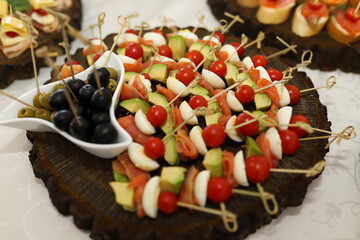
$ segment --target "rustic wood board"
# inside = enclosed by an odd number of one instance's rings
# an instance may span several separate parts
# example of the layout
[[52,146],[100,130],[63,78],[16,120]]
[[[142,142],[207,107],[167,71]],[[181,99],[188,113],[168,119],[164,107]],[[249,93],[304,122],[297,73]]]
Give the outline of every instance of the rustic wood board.
[[[8,59],[4,54],[0,53],[0,71],[2,75],[0,82],[0,89],[6,88],[8,86],[16,79],[26,79],[34,77],[33,67],[31,57],[31,52],[29,48],[17,57],[12,59]],[[63,52],[63,50],[56,45],[62,40],[61,32],[56,32],[49,34],[44,33],[39,30],[39,34],[37,38],[38,48],[45,46],[49,47],[49,51],[58,51]],[[64,12],[64,13],[72,17],[70,23],[75,29],[81,29],[82,9],[81,0],[73,0],[73,6]],[[37,69],[38,71],[41,67],[45,67],[46,65],[43,59],[36,57]],[[69,40],[73,40],[72,39],[69,35]]]
[[[155,220],[147,217],[139,220],[135,213],[124,211],[114,200],[114,194],[108,183],[113,180],[111,165],[111,160],[100,159],[80,149],[57,134],[49,133],[28,132],[28,138],[34,144],[29,156],[36,176],[44,181],[54,205],[63,215],[72,215],[75,223],[79,228],[89,230],[91,238],[96,239],[242,239],[262,226],[269,223],[281,213],[286,207],[301,205],[307,191],[308,186],[314,178],[306,178],[302,175],[286,174],[272,174],[268,180],[263,186],[265,190],[275,194],[279,205],[279,213],[274,216],[268,215],[263,208],[261,200],[257,198],[235,195],[226,203],[228,209],[238,215],[239,230],[235,233],[226,232],[220,217],[183,209],[179,209],[175,214],[168,216],[161,213]],[[297,168],[306,169],[323,159],[328,150],[324,148],[328,141],[324,140],[303,141],[295,154],[286,156],[280,161],[279,168]],[[312,127],[330,130],[330,123],[327,118],[327,108],[320,103],[316,90],[304,94],[298,103],[292,107],[295,114],[303,114],[308,118]],[[313,87],[311,80],[303,73],[296,72],[292,83],[303,89]],[[269,61],[269,66],[281,69],[286,69],[287,65],[277,59]],[[239,150],[239,146],[228,141],[224,145],[224,149],[235,151]],[[73,58],[79,61],[85,61],[80,48]],[[255,49],[248,49],[245,54],[252,55],[259,52]],[[217,204],[208,202],[207,206],[214,208],[220,208]],[[195,163],[198,168],[202,169],[200,158]],[[112,34],[105,40],[111,44]],[[256,191],[256,187],[252,185],[247,189]],[[228,40],[233,41],[238,39],[232,35]],[[273,52],[275,49],[262,49],[266,51]],[[207,32],[201,30],[202,35]]]
[[[301,56],[304,51],[309,49],[313,51],[314,55],[312,64],[308,67],[325,71],[332,71],[338,68],[345,72],[349,72],[360,73],[360,41],[350,44],[343,44],[333,40],[327,32],[325,27],[318,35],[311,37],[301,37],[292,32],[291,28],[292,14],[290,16],[285,23],[276,25],[266,25],[259,22],[256,17],[257,8],[250,8],[242,7],[237,4],[236,0],[207,0],[213,14],[214,14],[217,19],[226,19],[227,21],[231,21],[231,19],[223,15],[225,11],[239,16],[245,20],[245,24],[236,23],[229,31],[240,36],[243,32],[251,38],[255,38],[260,30],[266,33],[265,44],[282,49],[285,47],[275,37],[279,36],[289,43],[297,45],[298,54],[289,53],[284,56],[297,62],[301,62]],[[293,14],[295,6],[292,11]]]

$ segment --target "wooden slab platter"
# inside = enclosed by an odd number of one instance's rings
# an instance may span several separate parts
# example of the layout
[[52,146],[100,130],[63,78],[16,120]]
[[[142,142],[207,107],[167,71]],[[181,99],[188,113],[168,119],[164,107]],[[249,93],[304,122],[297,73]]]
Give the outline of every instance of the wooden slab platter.
[[[226,208],[236,214],[239,227],[236,233],[229,233],[224,227],[221,217],[198,212],[182,208],[172,215],[167,215],[159,213],[156,219],[145,218],[139,219],[135,213],[126,211],[121,206],[116,204],[114,194],[108,183],[114,179],[111,164],[113,159],[100,159],[80,149],[57,134],[49,133],[27,132],[28,139],[34,144],[29,156],[36,178],[41,178],[48,189],[51,200],[60,213],[73,216],[75,225],[81,229],[89,230],[91,239],[243,239],[262,226],[270,223],[275,218],[287,207],[301,205],[307,191],[308,186],[315,177],[307,178],[303,175],[293,174],[280,174],[272,173],[270,177],[263,185],[265,191],[275,194],[279,207],[279,213],[272,216],[266,213],[260,199],[241,195],[234,195],[226,203]],[[323,159],[328,150],[324,148],[328,141],[326,138],[301,142],[299,150],[295,154],[287,155],[280,161],[279,168],[292,168],[307,169]],[[327,118],[327,108],[320,103],[317,91],[311,91],[303,94],[299,102],[293,106],[293,114],[304,114],[309,120],[312,127],[329,130],[331,125]],[[291,83],[302,89],[314,87],[311,81],[303,72],[296,72]],[[245,50],[245,55],[253,55],[257,53],[270,54],[276,50],[270,47],[259,50],[251,48]],[[279,59],[269,59],[269,66],[283,70],[289,66]],[[239,145],[226,141],[222,147],[227,150],[236,152],[240,149]],[[72,58],[81,63],[86,64],[81,48]],[[208,201],[207,207],[219,209],[219,205]],[[109,35],[105,41],[110,47],[114,35]],[[198,169],[203,169],[200,158],[194,162]],[[228,34],[227,39],[231,41],[239,40],[238,38]],[[209,33],[202,29],[197,32],[201,36]],[[248,190],[256,191],[256,185],[251,185]],[[121,110],[116,113],[119,118],[125,113]],[[159,174],[158,170],[151,174]],[[159,162],[164,165],[163,160]],[[184,162],[180,164],[187,166]]]
[[[28,49],[17,57],[10,59],[0,52],[0,72],[2,73],[2,77],[0,81],[0,89],[6,88],[8,86],[16,79],[26,79],[34,77],[34,73],[33,68],[31,57],[31,53],[30,49]],[[51,51],[58,51],[62,52],[61,48],[57,45],[62,39],[61,32],[57,31],[50,34],[44,33],[40,31],[37,37],[38,44],[37,49],[46,46]],[[71,17],[70,25],[79,30],[81,27],[82,13],[82,9],[81,0],[72,0],[73,2],[72,6],[63,13]],[[38,70],[41,68],[46,66],[44,59],[36,57],[37,69]]]
[[312,63],[309,67],[314,69],[318,69],[324,71],[332,71],[338,68],[345,72],[349,72],[360,73],[360,41],[350,44],[343,44],[336,41],[330,37],[325,28],[317,35],[312,37],[301,37],[292,32],[291,27],[292,15],[296,7],[293,8],[290,16],[284,24],[272,25],[266,25],[259,22],[256,17],[257,8],[248,8],[240,6],[236,0],[208,0],[208,3],[214,16],[218,19],[226,19],[228,22],[232,20],[228,17],[224,16],[224,12],[228,12],[234,15],[238,15],[245,20],[245,24],[235,24],[230,30],[233,34],[241,35],[243,32],[251,38],[255,38],[259,31],[263,31],[266,34],[265,43],[271,46],[277,47],[281,49],[285,47],[276,39],[276,35],[280,37],[290,44],[297,45],[297,54],[292,53],[292,52],[285,55],[288,59],[292,59],[296,62],[301,62],[302,53],[306,50],[313,50],[314,56]]

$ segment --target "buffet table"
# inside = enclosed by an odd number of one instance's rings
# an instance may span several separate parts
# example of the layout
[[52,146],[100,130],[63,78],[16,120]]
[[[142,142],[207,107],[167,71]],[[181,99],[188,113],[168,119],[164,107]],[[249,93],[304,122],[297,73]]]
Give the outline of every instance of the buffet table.
[[[360,137],[358,136],[348,141],[343,140],[340,145],[333,143],[330,147],[330,152],[325,156],[326,164],[324,172],[310,186],[303,204],[299,207],[286,209],[279,217],[247,238],[253,240],[286,239],[301,240],[324,239],[337,239],[350,240],[360,239],[360,231],[359,227],[360,217]],[[80,230],[74,225],[72,217],[65,217],[58,212],[51,202],[46,188],[41,180],[35,178],[28,156],[30,150],[32,146],[26,137],[25,131],[3,127],[0,128],[0,239],[30,240],[65,239],[89,239],[89,232]],[[199,15],[204,14],[205,18],[204,22],[209,29],[213,29],[217,24],[208,7],[205,0],[193,1],[189,0],[177,1],[162,0],[154,1],[140,1],[132,2],[120,0],[106,1],[92,0],[83,2],[83,28],[97,22],[98,15],[101,11],[106,13],[105,23],[102,28],[103,36],[118,31],[121,27],[116,23],[117,15],[127,15],[137,12],[140,17],[131,19],[131,26],[139,25],[144,20],[152,27],[161,25],[160,16],[165,16],[174,20],[178,26],[183,27],[197,24]],[[333,132],[340,132],[347,126],[354,126],[356,131],[360,132],[360,75],[338,71],[330,72],[323,72],[316,70],[304,69],[316,86],[323,86],[329,76],[336,76],[337,84],[330,90],[322,89],[318,90],[321,102],[328,108],[328,118],[332,123],[331,128]],[[18,96],[36,87],[34,79],[16,81],[4,91],[13,95]],[[40,70],[39,79],[41,84],[50,78],[50,68]],[[12,101],[4,96],[0,96],[0,112]],[[72,53],[82,44],[77,39],[72,45]],[[83,34],[90,37],[92,32],[88,31]],[[58,63],[62,62],[64,57],[58,57]]]

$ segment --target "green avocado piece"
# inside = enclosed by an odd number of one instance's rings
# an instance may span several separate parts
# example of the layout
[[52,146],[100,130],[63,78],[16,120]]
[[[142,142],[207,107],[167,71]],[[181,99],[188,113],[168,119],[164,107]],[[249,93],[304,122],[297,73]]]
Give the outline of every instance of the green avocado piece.
[[152,80],[158,81],[164,83],[165,83],[168,76],[168,70],[166,65],[159,63],[161,64],[156,64],[152,65],[152,66],[149,72],[149,70],[150,66],[146,68],[141,72],[143,73],[148,73],[150,76]]
[[220,59],[213,54],[211,54],[205,61],[203,65],[203,68],[208,69],[209,69],[210,65],[215,61],[219,60]]
[[206,96],[210,96],[210,95],[209,91],[199,85],[195,85],[194,87],[189,89],[189,92],[193,95],[199,95]]
[[146,102],[138,98],[135,98],[126,100],[120,102],[119,106],[120,106],[124,108],[128,111],[134,114],[140,109],[146,114],[148,110],[150,107],[150,105]]
[[263,154],[263,153],[259,147],[254,139],[248,136],[246,136],[246,142],[245,140],[246,146],[246,159],[253,156],[262,156]]
[[204,168],[210,171],[211,178],[212,177],[220,177],[223,175],[222,158],[222,151],[220,147],[216,147],[218,148],[213,148],[208,151],[205,155],[203,162]]
[[185,56],[187,52],[187,44],[185,38],[180,35],[174,35],[169,38],[168,45],[172,51],[173,56],[172,57],[173,59],[177,61]]
[[134,76],[138,74],[137,72],[125,72],[124,77],[124,82],[126,82],[126,83],[130,81]]
[[256,85],[255,81],[252,80],[249,74],[248,74],[244,72],[241,73],[237,75],[237,80],[240,80],[245,79],[243,83],[240,85],[248,85],[254,89],[255,91],[256,89]]
[[238,68],[232,64],[228,62],[226,63],[227,69],[227,71],[225,77],[226,82],[228,86],[230,86],[235,83],[239,74]]
[[218,124],[218,120],[222,115],[223,114],[219,112],[215,112],[217,113],[209,114],[205,115],[205,121],[207,126],[213,124]]
[[208,103],[208,108],[212,110],[214,112],[212,113],[220,112],[220,109],[216,101],[217,100],[213,100],[209,102]]
[[129,182],[129,178],[124,174],[120,174],[115,171],[113,171],[114,180],[117,182]]
[[169,71],[169,77],[173,77],[176,78],[176,74],[179,70],[178,69],[174,69],[174,70]]
[[193,42],[188,51],[195,50],[200,51],[200,52],[203,56],[205,58],[211,50],[211,47],[208,45],[204,43],[198,42]]
[[[155,105],[159,105],[164,107],[168,105],[168,101],[167,101],[166,97],[161,94],[154,92],[150,92],[149,94],[148,92],[149,102]],[[167,114],[167,118],[165,123],[161,126],[160,126],[163,132],[166,134],[171,133],[169,132],[173,131],[174,126],[173,125],[173,119],[170,106],[166,107]]]
[[185,175],[187,171],[187,168],[178,166],[171,166],[169,167],[163,167],[161,172],[160,179],[160,188],[162,192],[167,191],[173,192],[177,195],[180,191],[185,178]]
[[125,55],[126,48],[125,47],[123,48],[118,48],[116,51],[118,55]]
[[176,150],[176,141],[174,136],[170,136],[165,140],[164,145],[165,147],[164,158],[168,163],[170,165],[175,166],[180,164],[180,157],[177,151]]
[[122,205],[124,209],[128,210],[135,211],[133,198],[134,192],[134,188],[128,188],[128,182],[110,182],[110,185],[113,190],[115,195],[115,199],[116,203]]
[[142,58],[143,62],[149,61],[152,55],[152,51],[150,47],[143,44],[140,44],[140,46],[141,46],[143,50],[143,54]]
[[264,110],[268,109],[271,105],[271,101],[269,97],[265,94],[267,93],[261,93],[259,92],[255,94],[254,99],[255,104],[256,108],[256,110]]
[[89,53],[86,57],[87,62],[89,66],[93,65],[93,61],[95,54],[96,53]]
[[[262,125],[260,122],[259,125],[259,129],[257,134],[259,134],[266,131],[268,128],[269,127]],[[251,113],[256,117],[264,115],[266,115],[266,113],[263,113],[265,112],[258,110],[256,110]]]

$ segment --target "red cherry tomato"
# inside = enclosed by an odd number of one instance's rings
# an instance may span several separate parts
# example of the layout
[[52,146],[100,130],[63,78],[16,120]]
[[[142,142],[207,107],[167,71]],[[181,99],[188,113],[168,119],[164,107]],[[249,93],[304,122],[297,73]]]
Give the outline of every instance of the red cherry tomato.
[[178,203],[178,199],[177,197],[174,193],[167,191],[160,193],[158,199],[158,206],[161,211],[166,214],[170,214],[175,212],[178,208],[177,201]]
[[297,86],[293,85],[287,85],[284,87],[286,87],[289,93],[290,97],[290,103],[291,105],[297,103],[299,101],[301,94]]
[[45,10],[41,9],[36,9],[38,10],[33,10],[41,16],[46,16],[48,14]]
[[231,45],[236,49],[237,49],[238,56],[241,57],[243,55],[244,51],[244,47],[240,47],[239,49],[239,46],[242,45],[238,42],[233,42],[229,45]]
[[207,191],[207,195],[210,200],[215,203],[221,203],[225,202],[231,197],[232,193],[232,188],[225,178],[221,177],[214,177],[209,180],[208,185]]
[[164,154],[165,149],[164,144],[160,138],[155,137],[151,137],[145,142],[144,147],[144,151],[146,155],[150,158],[155,159],[157,159],[163,156]]
[[256,55],[252,57],[252,61],[254,65],[255,68],[259,66],[265,67],[267,63],[267,59],[264,56],[260,55]]
[[152,125],[156,127],[161,125],[164,124],[167,118],[167,112],[164,107],[163,107],[159,105],[154,105],[150,107],[147,113],[147,118]]
[[180,81],[186,86],[188,86],[192,80],[193,81],[195,79],[195,75],[193,71],[189,68],[185,67],[183,67],[176,73],[175,77]]
[[[303,122],[309,124],[310,124],[308,119],[305,116],[301,115],[293,115],[290,120],[290,124],[295,124],[299,122]],[[307,131],[299,127],[290,127],[287,129],[291,130],[296,133],[298,137],[301,137],[306,135],[307,133]]]
[[314,10],[316,10],[320,9],[323,5],[324,3],[322,1],[318,1],[310,0],[308,3],[309,7]]
[[124,32],[127,33],[131,33],[137,35],[138,35],[137,31],[133,29],[128,29]]
[[295,152],[296,152],[299,147],[300,143],[299,138],[296,133],[291,130],[287,129],[289,130],[283,130],[279,132],[280,137],[282,144],[282,152],[286,154],[291,154]]
[[145,79],[146,79],[150,81],[151,81],[151,78],[149,74],[147,73],[141,73],[139,74],[145,77]]
[[203,96],[199,95],[195,95],[190,98],[188,103],[192,109],[195,109],[199,107],[206,107],[208,106],[208,102],[207,101]]
[[350,20],[354,22],[355,22],[360,19],[360,11],[359,9],[356,13],[355,10],[357,9],[350,7],[348,9],[347,7],[346,13],[346,17]]
[[222,61],[215,61],[210,65],[209,70],[216,74],[221,78],[222,78],[226,75],[227,69],[227,68],[226,64]]
[[[236,129],[238,133],[244,135],[248,136],[252,136],[256,134],[258,131],[259,127],[259,123],[260,122],[256,121],[254,122],[253,122],[243,126]],[[237,117],[235,123],[235,125],[238,125],[249,121],[254,119],[253,117],[245,113],[240,113]]]
[[162,31],[158,29],[155,29],[151,31],[159,34],[161,34],[164,38],[165,36],[165,35]]
[[131,43],[126,47],[125,51],[125,55],[134,59],[137,59],[142,57],[143,55],[143,49],[140,44],[136,43]]
[[225,140],[226,136],[223,125],[217,124],[212,124],[207,126],[203,129],[203,131],[202,136],[206,145],[210,147],[217,147],[221,145],[222,145]]
[[[79,63],[77,61],[73,60],[71,60],[71,64],[74,65],[79,65]],[[70,66],[69,62],[67,60],[65,64],[68,66]]]
[[159,53],[161,56],[165,56],[169,58],[172,58],[172,54],[173,56],[171,48],[167,45],[161,45],[160,47],[159,45],[158,51],[159,49]]
[[245,162],[245,165],[246,173],[248,180],[253,183],[261,183],[265,182],[268,178],[270,174],[270,167],[269,162],[265,157],[261,156],[251,156],[253,157],[249,157]]
[[185,58],[187,58],[191,60],[196,66],[200,64],[203,59],[203,56],[200,51],[196,50],[192,50],[186,53]]
[[249,102],[253,101],[255,94],[255,92],[253,88],[248,85],[240,85],[236,90],[235,95],[239,101],[243,104],[249,103]]
[[270,69],[267,69],[267,71],[272,81],[278,81],[282,80],[283,76],[282,72],[280,70],[272,68],[268,68]]
[[93,62],[95,62],[103,55],[100,53],[96,53],[93,58]]
[[214,34],[216,37],[217,35],[219,39],[222,45],[223,43],[224,45],[225,39],[224,33],[223,35],[221,32],[220,32],[215,32]]

